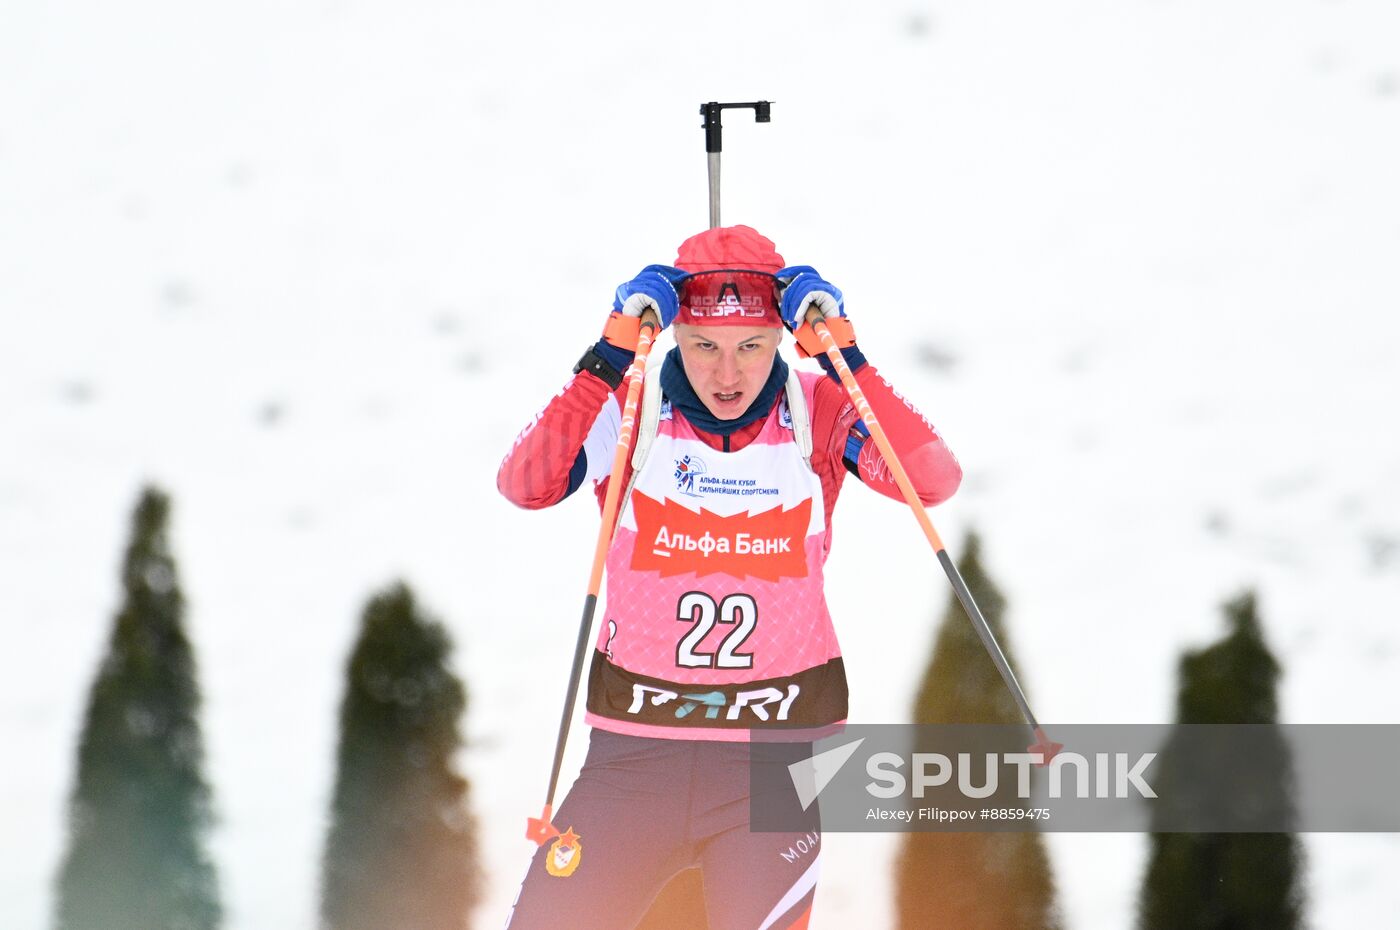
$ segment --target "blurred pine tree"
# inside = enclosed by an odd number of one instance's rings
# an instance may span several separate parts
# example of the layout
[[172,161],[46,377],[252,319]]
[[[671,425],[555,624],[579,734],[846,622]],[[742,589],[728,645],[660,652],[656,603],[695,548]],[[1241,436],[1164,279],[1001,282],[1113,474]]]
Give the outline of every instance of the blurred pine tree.
[[167,535],[170,501],[160,490],[147,487],[138,504],[122,571],[125,598],[114,622],[108,650],[92,687],[78,750],[77,781],[69,806],[70,841],[58,878],[55,926],[60,930],[209,930],[219,925],[222,916],[215,869],[202,845],[212,821],[211,792],[202,775],[203,745],[198,719],[200,701],[193,651],[183,629],[184,603]]
[[453,757],[463,743],[458,724],[466,706],[465,688],[447,666],[451,645],[442,625],[421,613],[409,588],[400,582],[371,600],[364,611],[360,634],[348,663],[346,689],[341,709],[337,778],[323,863],[321,925],[329,930],[464,930],[480,895],[481,879],[473,820],[468,811],[469,783],[455,771]]
[[[1145,930],[1174,930],[1183,926],[1199,930],[1288,930],[1302,925],[1301,848],[1292,833],[1152,833],[1148,869],[1139,900],[1139,926]],[[1231,630],[1218,644],[1184,655],[1180,664],[1177,724],[1278,724],[1277,685],[1281,669],[1263,639],[1254,592],[1248,590],[1223,606]],[[1292,811],[1290,755],[1281,736],[1261,749],[1268,757],[1258,767],[1277,776],[1266,784],[1249,773],[1249,783],[1232,787],[1223,794],[1232,798],[1249,797],[1257,810],[1286,815]],[[1188,783],[1173,791],[1172,783],[1182,779],[1164,762],[1157,793],[1167,802],[1207,813],[1220,802],[1219,797],[1192,797]],[[1163,752],[1163,759],[1172,759],[1169,749]]]
[[[960,930],[1051,930],[1060,926],[1050,865],[1041,834],[1030,832],[911,833],[906,834],[896,864],[896,923],[901,930],[956,927]],[[1023,724],[1020,712],[955,595],[950,592],[929,665],[914,703],[915,724]],[[982,567],[979,536],[970,533],[957,567],[1014,670],[1016,666],[1002,623],[1006,602]]]

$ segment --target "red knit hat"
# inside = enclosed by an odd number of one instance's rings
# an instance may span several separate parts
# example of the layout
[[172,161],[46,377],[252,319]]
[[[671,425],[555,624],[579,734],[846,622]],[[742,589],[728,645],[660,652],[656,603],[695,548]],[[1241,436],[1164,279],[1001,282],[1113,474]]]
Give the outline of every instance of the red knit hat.
[[680,288],[680,307],[676,322],[698,325],[782,326],[774,274],[786,265],[771,241],[750,227],[740,225],[710,229],[686,239],[679,248],[675,266],[692,274]]

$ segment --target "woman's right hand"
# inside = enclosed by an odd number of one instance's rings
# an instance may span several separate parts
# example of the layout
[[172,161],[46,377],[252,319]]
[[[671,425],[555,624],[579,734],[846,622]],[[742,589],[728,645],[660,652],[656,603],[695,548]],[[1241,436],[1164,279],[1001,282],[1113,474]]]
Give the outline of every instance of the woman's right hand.
[[620,285],[616,288],[613,311],[636,319],[649,309],[657,315],[661,329],[665,329],[674,321],[679,309],[678,287],[688,276],[687,272],[666,265],[648,265],[630,280]]

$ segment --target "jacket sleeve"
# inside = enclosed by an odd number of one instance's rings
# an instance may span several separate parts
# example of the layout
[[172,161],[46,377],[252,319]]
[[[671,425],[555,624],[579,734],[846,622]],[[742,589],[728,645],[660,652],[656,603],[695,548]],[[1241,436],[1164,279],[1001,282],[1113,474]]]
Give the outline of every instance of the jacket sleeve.
[[588,372],[577,373],[519,435],[498,470],[497,486],[502,495],[518,506],[528,509],[539,509],[554,505],[577,490],[589,478],[596,480],[605,477],[610,467],[620,425],[620,401],[603,380]]
[[[929,507],[948,499],[956,490],[962,478],[961,467],[934,426],[869,363],[856,370],[855,378],[883,429],[922,503]],[[827,454],[838,460],[865,485],[888,497],[902,501],[903,497],[884,458],[851,404],[842,385],[830,378],[823,378],[816,386],[813,399],[814,449],[825,449]],[[831,423],[832,434],[824,437],[816,434],[817,424]]]

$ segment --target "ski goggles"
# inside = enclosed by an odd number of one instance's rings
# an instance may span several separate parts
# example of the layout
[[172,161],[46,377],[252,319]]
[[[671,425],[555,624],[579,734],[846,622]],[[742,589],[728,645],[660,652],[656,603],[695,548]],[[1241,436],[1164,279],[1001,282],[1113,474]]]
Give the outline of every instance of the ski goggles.
[[693,273],[678,283],[677,290],[680,304],[676,322],[694,325],[721,325],[779,327],[783,325],[779,311],[778,279],[772,274],[745,269],[715,269]]

